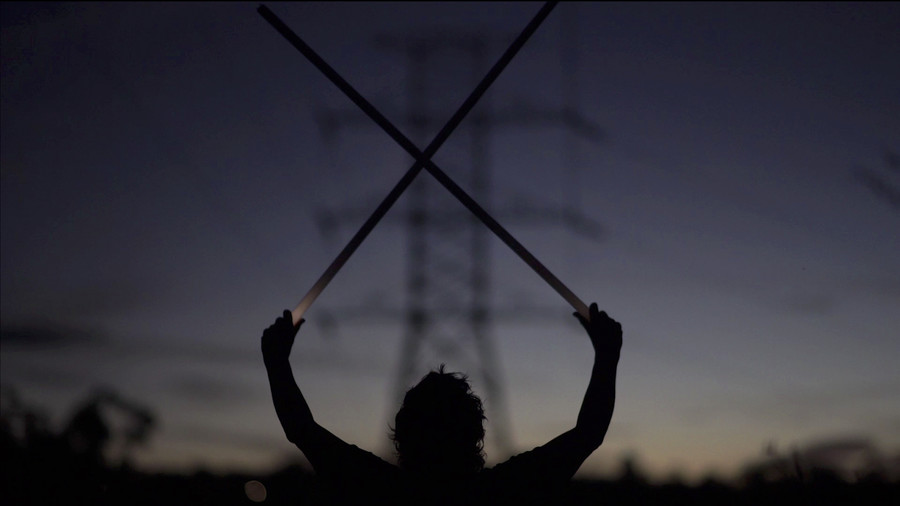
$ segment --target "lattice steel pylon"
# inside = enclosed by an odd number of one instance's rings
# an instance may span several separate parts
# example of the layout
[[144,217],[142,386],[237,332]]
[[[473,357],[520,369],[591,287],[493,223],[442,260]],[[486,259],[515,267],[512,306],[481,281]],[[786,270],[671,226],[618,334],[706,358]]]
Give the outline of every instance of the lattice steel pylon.
[[[475,371],[483,382],[492,425],[492,437],[501,453],[510,453],[513,447],[505,396],[500,379],[500,370],[490,330],[490,303],[488,299],[490,276],[489,231],[471,215],[458,219],[441,219],[451,207],[447,192],[421,178],[411,185],[406,229],[408,245],[406,319],[399,369],[395,381],[395,399],[400,399],[407,388],[437,362],[454,361],[469,371]],[[427,65],[432,53],[454,46],[467,52],[477,77],[485,66],[484,57],[485,41],[481,38],[432,37],[407,40],[399,46],[406,53],[408,64],[408,119],[416,135],[427,136],[427,117],[420,114],[428,108]],[[470,135],[470,158],[467,177],[472,198],[490,209],[490,170],[487,149],[491,126],[483,112],[473,117],[467,129]],[[436,353],[435,360],[427,360],[428,346]],[[485,111],[490,104],[483,100],[480,111]],[[470,351],[475,350],[474,361]]]
[[[445,362],[450,369],[465,371],[482,382],[490,425],[488,433],[500,454],[511,454],[514,448],[502,373],[493,338],[494,322],[509,314],[497,309],[490,299],[492,278],[491,251],[492,234],[478,219],[460,207],[450,194],[428,178],[418,178],[406,191],[406,206],[400,219],[405,231],[406,251],[406,285],[404,306],[400,316],[404,323],[399,363],[394,382],[391,406],[397,406],[406,390],[430,370]],[[406,61],[406,98],[404,123],[413,141],[421,143],[439,123],[439,117],[428,113],[431,101],[429,62],[451,50],[465,54],[476,80],[486,66],[488,39],[477,35],[458,36],[445,34],[400,38],[380,37],[379,42],[402,53]],[[493,111],[487,96],[458,133],[468,135],[468,160],[454,166],[454,178],[466,185],[471,196],[489,210],[492,206],[490,148],[495,127],[517,124],[561,123],[570,130],[592,139],[597,139],[599,129],[571,109],[550,111],[526,108],[519,104],[514,110]],[[504,215],[504,222],[565,224],[575,228],[600,228],[573,210],[520,209]],[[317,119],[327,138],[349,123],[369,123],[351,110],[326,110],[317,112]],[[326,218],[331,227],[342,222],[339,212]],[[338,314],[371,315],[366,310],[339,310]],[[546,317],[546,313],[531,312],[530,318]],[[353,224],[360,217],[346,215]]]

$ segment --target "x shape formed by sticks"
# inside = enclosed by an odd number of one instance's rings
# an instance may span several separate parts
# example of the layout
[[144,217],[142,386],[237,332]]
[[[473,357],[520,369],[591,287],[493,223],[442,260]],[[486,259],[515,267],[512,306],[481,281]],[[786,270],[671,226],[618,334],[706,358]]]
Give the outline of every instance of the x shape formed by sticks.
[[415,162],[346,245],[292,312],[293,322],[297,324],[314,301],[418,174],[424,168],[491,230],[571,305],[584,319],[589,319],[589,312],[586,305],[486,211],[431,160],[434,155],[477,102],[548,15],[558,2],[547,2],[512,43],[423,152],[348,83],[309,46],[272,12],[264,5],[259,7],[258,12],[333,83],[414,158]]

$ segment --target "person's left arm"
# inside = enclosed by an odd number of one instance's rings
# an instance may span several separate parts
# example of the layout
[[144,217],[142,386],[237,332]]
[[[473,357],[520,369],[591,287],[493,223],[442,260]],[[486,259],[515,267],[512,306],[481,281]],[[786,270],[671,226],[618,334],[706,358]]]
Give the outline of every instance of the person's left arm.
[[576,312],[575,315],[586,330],[595,352],[591,376],[574,428],[558,436],[542,446],[511,459],[508,466],[501,465],[497,467],[519,468],[524,472],[534,474],[536,480],[552,479],[567,480],[571,478],[588,456],[602,444],[612,417],[615,401],[616,375],[622,341],[622,328],[620,324],[598,309],[596,304],[591,304],[589,311],[589,321]]

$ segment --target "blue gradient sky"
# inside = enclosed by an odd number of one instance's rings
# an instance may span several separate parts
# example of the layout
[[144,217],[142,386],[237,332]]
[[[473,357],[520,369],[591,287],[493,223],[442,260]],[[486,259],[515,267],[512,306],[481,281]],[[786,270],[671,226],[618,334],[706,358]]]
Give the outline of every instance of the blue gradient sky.
[[[896,156],[900,149],[900,11],[896,4],[575,4],[560,5],[490,90],[483,107],[501,108],[527,102],[551,109],[563,103],[559,42],[565,29],[577,33],[578,108],[607,134],[600,143],[577,143],[577,171],[565,171],[564,136],[558,127],[511,127],[496,131],[491,151],[496,208],[523,200],[553,207],[574,201],[607,232],[599,243],[556,229],[510,224],[508,229],[585,301],[597,301],[626,328],[616,411],[607,441],[584,465],[586,473],[611,470],[630,452],[654,473],[732,471],[772,443],[783,449],[828,438],[867,437],[889,452],[900,450],[900,260],[900,210],[865,182],[876,178],[896,192],[900,185]],[[349,102],[254,12],[258,4],[2,4],[2,219],[2,386],[47,409],[57,425],[94,386],[108,385],[156,410],[162,426],[136,460],[148,466],[266,467],[293,454],[274,417],[258,346],[260,331],[303,295],[358,226],[342,228],[325,239],[316,227],[315,212],[352,205],[372,210],[410,165],[410,159],[372,124],[346,130],[326,145],[313,118],[317,110],[350,108]],[[318,421],[352,443],[377,451],[384,449],[402,326],[398,320],[374,323],[346,315],[332,331],[321,325],[324,309],[379,302],[387,312],[403,303],[405,247],[401,228],[387,222],[377,228],[312,309],[291,358]],[[492,62],[540,6],[533,3],[300,3],[271,8],[391,119],[404,115],[404,59],[372,42],[377,34],[404,35],[456,30],[495,35],[488,57]],[[558,309],[559,320],[505,322],[494,329],[518,447],[527,450],[572,427],[590,371],[590,347],[563,301],[496,239],[491,255],[495,271],[491,299],[496,305],[535,305]],[[464,59],[451,57],[433,66],[433,115],[448,118],[477,81]],[[450,175],[464,174],[465,124],[435,158]]]

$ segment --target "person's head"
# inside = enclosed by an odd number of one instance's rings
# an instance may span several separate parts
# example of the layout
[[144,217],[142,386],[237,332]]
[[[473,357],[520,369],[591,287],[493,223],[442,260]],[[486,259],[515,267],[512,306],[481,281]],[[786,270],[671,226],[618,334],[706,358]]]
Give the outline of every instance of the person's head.
[[483,443],[485,418],[481,400],[472,391],[466,377],[462,374],[444,372],[443,364],[439,370],[430,372],[415,386],[406,393],[401,407],[396,416],[392,435],[400,466],[406,470],[427,475],[450,474],[461,474],[480,471],[484,464]]

